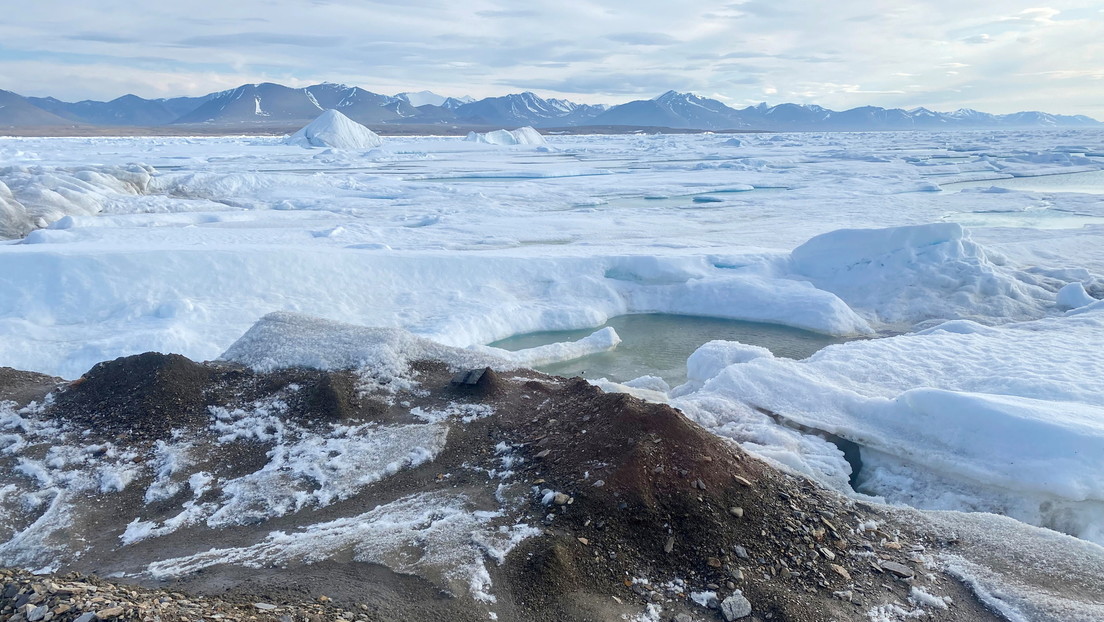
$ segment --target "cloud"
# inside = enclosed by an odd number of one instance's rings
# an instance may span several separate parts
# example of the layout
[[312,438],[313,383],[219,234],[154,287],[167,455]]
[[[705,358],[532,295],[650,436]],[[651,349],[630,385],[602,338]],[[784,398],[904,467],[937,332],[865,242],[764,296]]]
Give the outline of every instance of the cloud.
[[991,42],[992,38],[987,34],[983,33],[963,38],[962,41],[969,44],[986,44]]
[[656,32],[626,32],[608,35],[605,38],[612,41],[633,45],[648,46],[662,46],[675,44],[680,41],[664,33]]
[[227,48],[234,47],[277,46],[323,47],[335,47],[340,45],[346,40],[342,37],[319,35],[310,35],[288,34],[269,32],[242,32],[219,35],[211,35],[190,37],[176,42],[176,45],[188,47],[216,47]]
[[100,32],[81,32],[64,36],[68,39],[75,41],[81,41],[107,43],[117,43],[124,44],[140,42],[140,39],[133,37],[127,37],[112,33]]
[[795,101],[842,109],[864,105],[970,107],[997,112],[1039,108],[1104,116],[1104,103],[1084,84],[1097,82],[1104,44],[1099,35],[1100,9],[1069,1],[1057,0],[1042,8],[1025,0],[981,0],[957,5],[954,12],[932,11],[926,3],[886,3],[875,13],[866,0],[837,0],[829,5],[798,0],[699,0],[691,5],[654,0],[530,0],[522,5],[504,0],[459,3],[454,0],[314,0],[305,3],[282,0],[191,0],[187,3],[134,3],[130,0],[27,2],[0,23],[0,88],[78,99],[112,99],[126,92],[161,97],[169,84],[183,94],[201,94],[234,86],[233,81],[344,82],[378,92],[430,90],[481,97],[528,89],[581,101],[619,102],[672,89],[714,93],[734,101]]
[[497,18],[512,19],[535,17],[540,14],[533,10],[482,10],[474,13],[481,17],[495,19]]

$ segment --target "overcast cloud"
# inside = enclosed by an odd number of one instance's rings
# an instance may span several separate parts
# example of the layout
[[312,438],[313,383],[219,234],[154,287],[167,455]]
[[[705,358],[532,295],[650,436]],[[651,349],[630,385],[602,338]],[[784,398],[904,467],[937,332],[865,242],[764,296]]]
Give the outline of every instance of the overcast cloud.
[[691,2],[556,0],[531,0],[521,6],[505,0],[408,0],[402,4],[372,0],[190,0],[186,3],[39,0],[8,7],[0,24],[0,88],[28,95],[52,95],[66,100],[111,99],[130,92],[147,97],[205,94],[249,82],[272,81],[299,87],[323,81],[341,82],[384,93],[428,89],[447,95],[493,96],[523,90],[590,103],[619,103],[675,89],[715,97],[735,106],[766,102],[816,103],[836,110],[865,105],[945,110],[966,107],[997,113],[1033,110],[1104,117],[1104,9],[1098,0],[1053,2],[1041,7],[1035,0],[913,1],[700,0]]

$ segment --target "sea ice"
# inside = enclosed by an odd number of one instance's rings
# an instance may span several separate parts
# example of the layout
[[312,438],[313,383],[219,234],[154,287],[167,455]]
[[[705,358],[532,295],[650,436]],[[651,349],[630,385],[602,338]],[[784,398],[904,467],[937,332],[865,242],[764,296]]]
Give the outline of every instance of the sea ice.
[[[194,359],[226,358],[264,369],[288,365],[359,367],[366,382],[407,381],[405,363],[419,356],[441,356],[459,366],[518,365],[612,347],[613,334],[518,355],[513,362],[478,346],[522,332],[593,328],[623,313],[676,313],[771,322],[832,334],[882,338],[831,346],[805,361],[787,361],[743,344],[707,343],[688,360],[688,384],[669,390],[647,380],[615,387],[669,400],[714,432],[741,440],[748,449],[835,486],[919,506],[1000,512],[1100,542],[1102,518],[1099,478],[1101,383],[1104,211],[1098,196],[1079,192],[951,192],[956,182],[1104,170],[1104,131],[1055,130],[1030,132],[745,134],[728,143],[712,135],[547,136],[545,149],[501,149],[455,137],[412,137],[307,151],[274,137],[0,139],[0,296],[0,364],[76,378],[100,360],[152,350],[182,353]],[[41,544],[65,522],[60,500],[39,494],[36,507],[56,509],[18,537]],[[123,464],[80,481],[89,490],[132,488]],[[55,476],[45,464],[27,462],[24,479]],[[529,134],[493,133],[501,143],[537,140]],[[347,138],[348,127],[332,118],[334,135]],[[723,197],[721,202],[694,204],[692,196]],[[186,488],[181,471],[163,482]],[[1058,216],[1065,218],[1062,230],[1042,226]],[[853,451],[857,445],[862,469],[853,474]]]

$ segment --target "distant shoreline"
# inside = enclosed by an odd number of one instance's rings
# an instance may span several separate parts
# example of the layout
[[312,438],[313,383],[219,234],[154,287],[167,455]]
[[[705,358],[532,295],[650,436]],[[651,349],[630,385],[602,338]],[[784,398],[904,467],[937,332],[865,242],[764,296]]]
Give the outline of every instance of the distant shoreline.
[[[298,124],[280,125],[176,125],[147,127],[75,125],[69,126],[54,126],[0,127],[0,137],[17,138],[64,137],[178,137],[193,136],[214,137],[237,136],[280,136],[293,134],[310,120]],[[615,135],[641,133],[646,134],[700,134],[704,133],[725,134],[774,133],[770,130],[742,129],[714,130],[647,126],[628,126],[597,125],[593,126],[535,128],[543,135]],[[466,136],[470,131],[483,132],[502,128],[497,126],[475,125],[446,126],[422,124],[387,125],[369,126],[372,131],[383,136]]]

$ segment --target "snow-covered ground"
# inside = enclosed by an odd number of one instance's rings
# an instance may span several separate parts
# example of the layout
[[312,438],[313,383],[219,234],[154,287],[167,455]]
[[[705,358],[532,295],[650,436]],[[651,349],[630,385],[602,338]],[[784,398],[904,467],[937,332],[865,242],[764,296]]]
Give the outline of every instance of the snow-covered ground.
[[[709,343],[689,360],[689,383],[662,395],[700,423],[776,461],[834,486],[924,508],[991,511],[1104,544],[1104,302],[1104,199],[1104,131],[716,135],[548,136],[544,145],[499,145],[453,138],[391,138],[371,150],[306,149],[271,138],[1,139],[0,149],[0,270],[0,365],[76,378],[100,360],[151,350],[180,353],[198,360],[216,358],[264,314],[287,310],[358,325],[401,328],[449,346],[476,346],[528,331],[591,328],[624,313],[670,313],[772,322],[833,335],[882,337],[835,345],[804,361],[781,360],[760,349],[733,343]],[[1072,192],[1002,189],[1002,179],[1074,173],[1089,174]],[[615,346],[616,335],[602,334],[585,344],[530,353],[536,361]],[[863,470],[855,475],[837,445],[843,439],[859,446]]]

